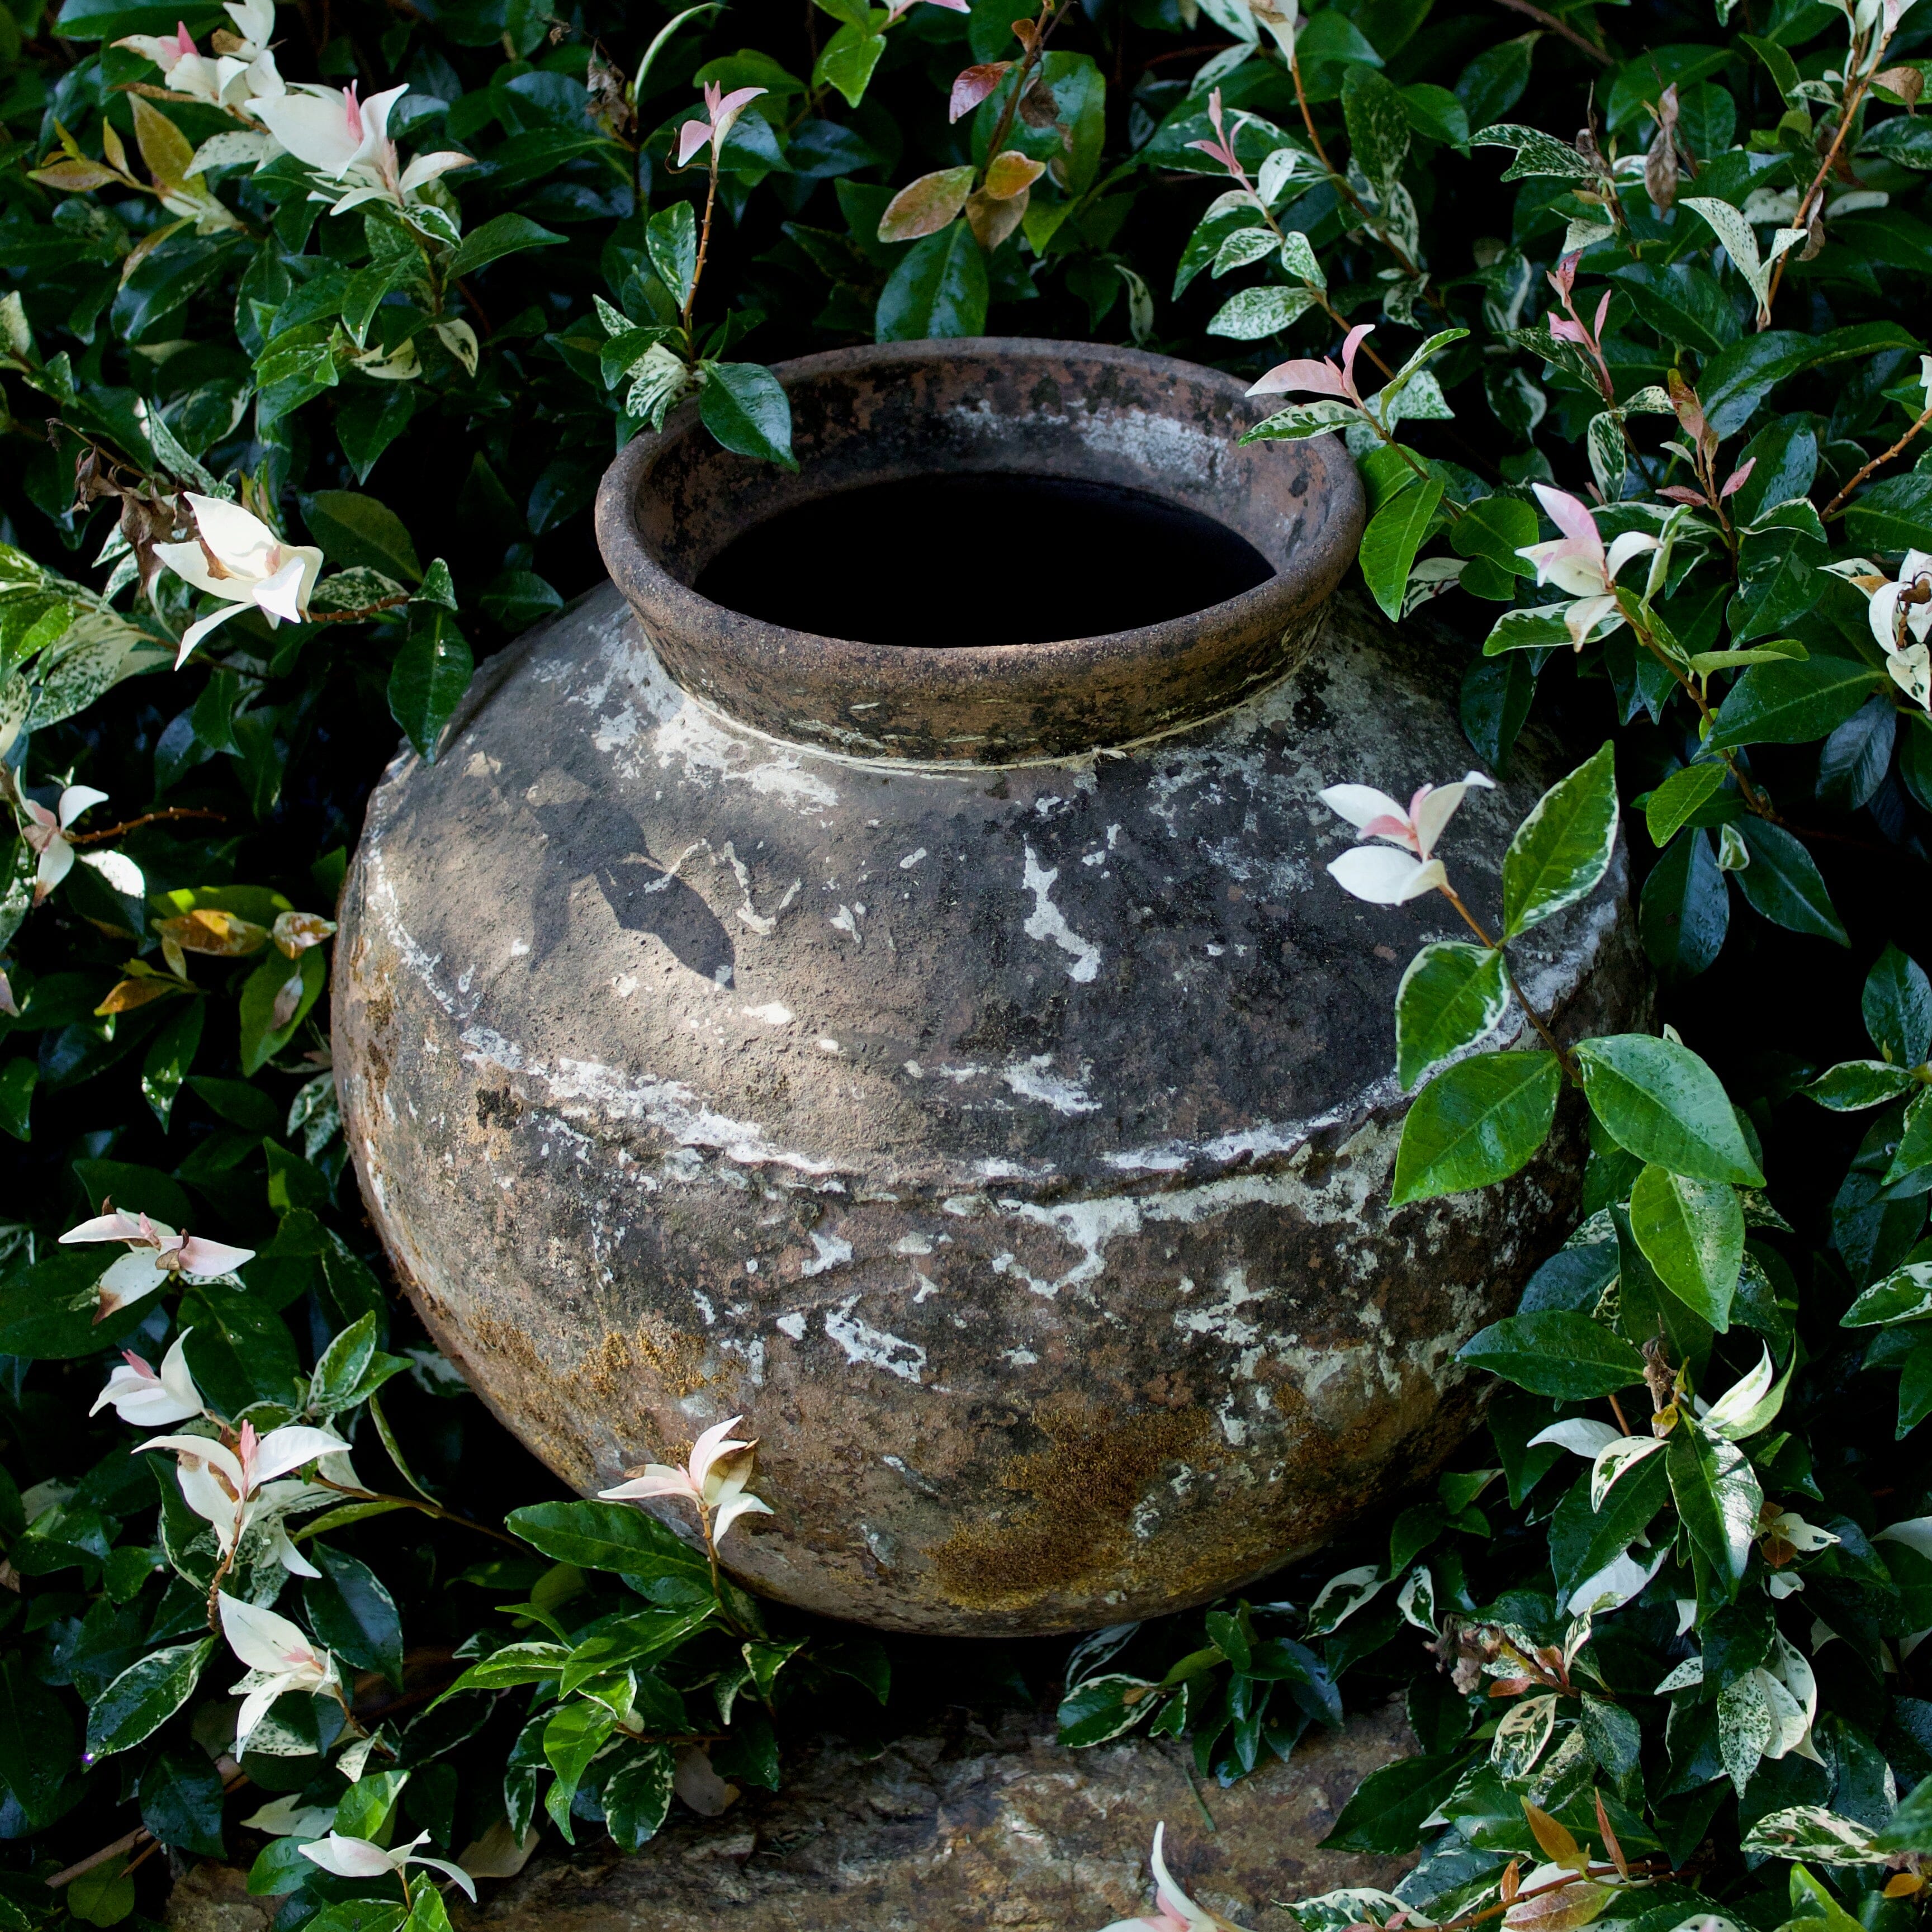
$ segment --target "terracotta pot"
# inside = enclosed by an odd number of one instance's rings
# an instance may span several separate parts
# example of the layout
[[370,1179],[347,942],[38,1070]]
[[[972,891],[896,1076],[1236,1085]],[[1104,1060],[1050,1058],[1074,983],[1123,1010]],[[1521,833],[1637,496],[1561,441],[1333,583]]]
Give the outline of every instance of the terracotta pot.
[[[734,1529],[724,1553],[743,1581],[794,1604],[890,1628],[994,1634],[1085,1628],[1180,1606],[1258,1577],[1439,1463],[1478,1411],[1454,1350],[1514,1298],[1574,1217],[1584,1146],[1571,1118],[1530,1171],[1457,1202],[1388,1210],[1388,1182],[1405,1099],[1393,1078],[1392,995],[1417,944],[1455,928],[1439,900],[1389,910],[1349,899],[1321,869],[1352,837],[1314,794],[1347,778],[1406,794],[1472,762],[1456,721],[1460,653],[1335,591],[1361,525],[1353,465],[1332,440],[1240,450],[1234,438],[1259,412],[1230,377],[1124,350],[1004,340],[855,349],[785,366],[802,468],[795,476],[718,451],[688,413],[625,450],[599,496],[598,537],[615,580],[484,667],[433,767],[403,755],[375,796],[344,902],[335,1031],[344,1114],[370,1210],[428,1324],[495,1412],[566,1480],[587,1493],[742,1413],[774,1515]],[[857,484],[967,468],[1124,484],[1213,514],[1264,553],[1277,577],[1198,616],[1098,639],[942,652],[842,642],[759,624],[688,587],[734,534],[791,503]],[[1562,1028],[1628,1024],[1646,1005],[1621,856],[1595,898],[1532,933],[1518,970]],[[1472,796],[1445,844],[1464,896],[1492,910],[1508,831],[1571,758],[1532,732],[1501,789]],[[959,594],[958,560],[939,554],[933,594]]]

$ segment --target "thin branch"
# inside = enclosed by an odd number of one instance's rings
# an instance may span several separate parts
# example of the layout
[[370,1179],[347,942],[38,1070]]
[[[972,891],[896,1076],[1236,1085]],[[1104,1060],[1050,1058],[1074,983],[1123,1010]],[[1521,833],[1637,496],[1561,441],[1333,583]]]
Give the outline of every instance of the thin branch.
[[416,1499],[340,1484],[322,1475],[319,1471],[310,1479],[319,1486],[356,1500],[382,1502],[394,1508],[415,1509],[437,1520],[464,1527],[494,1538],[520,1550],[528,1546],[514,1535],[459,1515],[431,1501]]
[[[1556,1057],[1561,1068],[1573,1082],[1580,1083],[1580,1073],[1572,1056],[1556,1037],[1549,1024],[1525,996],[1504,956],[1504,969],[1511,990],[1536,1031]],[[1502,954],[1502,946],[1489,935],[1451,886],[1445,882],[1437,888],[1448,900],[1487,950]]]
[[1821,514],[1821,519],[1831,519],[1841,513],[1852,492],[1876,470],[1903,452],[1925,426],[1932,421],[1932,404],[1925,410],[1890,448],[1866,463],[1839,491]]
[[1532,0],[1496,0],[1496,4],[1536,22],[1547,30],[1556,33],[1601,64],[1608,66],[1616,64],[1614,56],[1557,16],[1532,3]]
[[124,835],[152,823],[182,819],[204,819],[225,824],[225,815],[212,809],[176,807],[159,809],[100,830],[77,835],[66,835],[66,842],[73,846],[89,845]]

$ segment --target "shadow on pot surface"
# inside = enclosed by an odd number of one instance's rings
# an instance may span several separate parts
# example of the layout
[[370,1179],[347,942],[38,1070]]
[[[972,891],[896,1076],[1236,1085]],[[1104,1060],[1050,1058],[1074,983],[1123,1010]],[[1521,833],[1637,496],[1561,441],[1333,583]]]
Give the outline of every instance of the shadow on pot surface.
[[[1398,633],[1338,585],[1360,530],[1360,490],[1339,443],[1237,447],[1257,411],[1233,378],[1128,351],[1008,340],[856,349],[789,364],[798,474],[722,453],[682,417],[625,450],[599,496],[599,538],[615,580],[485,668],[434,767],[404,756],[375,796],[345,901],[335,1034],[345,1116],[370,1209],[428,1323],[498,1414],[567,1480],[590,1492],[742,1412],[774,1515],[741,1524],[724,1552],[745,1581],[812,1610],[904,1630],[1004,1634],[1090,1627],[1182,1606],[1264,1574],[1445,1457],[1477,1411],[1454,1352],[1498,1314],[1573,1218],[1584,1150],[1574,1120],[1522,1174],[1477,1194],[1389,1211],[1388,1183],[1405,1102],[1392,1074],[1391,996],[1415,943],[1450,933],[1433,898],[1390,912],[1348,898],[1321,871],[1349,836],[1315,794],[1344,778],[1407,792],[1466,768],[1453,662],[1416,626]],[[1172,586],[1149,526],[1248,574],[1232,597],[1133,629],[1057,640],[952,643],[960,636],[1029,637],[1021,555],[1073,518],[1135,520],[1112,577]],[[1528,936],[1525,988],[1564,1028],[1623,1026],[1646,1007],[1619,854],[1596,896]],[[1458,876],[1492,902],[1508,832],[1567,762],[1532,732],[1508,783],[1466,805],[1455,827]],[[904,486],[886,523],[896,596],[827,599],[826,584],[868,572],[879,485]],[[786,629],[748,611],[825,611],[893,638],[907,601],[922,641],[875,642]],[[847,532],[812,584],[785,584],[769,562],[814,525]]]

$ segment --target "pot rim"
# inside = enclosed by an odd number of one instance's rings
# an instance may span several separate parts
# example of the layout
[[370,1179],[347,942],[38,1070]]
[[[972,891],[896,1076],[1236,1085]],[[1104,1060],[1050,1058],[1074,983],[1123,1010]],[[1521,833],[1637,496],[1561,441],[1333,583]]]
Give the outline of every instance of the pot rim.
[[[639,526],[636,506],[656,463],[704,431],[694,400],[679,406],[661,432],[641,431],[618,454],[599,484],[594,521],[601,556],[668,670],[688,694],[779,739],[869,759],[975,765],[1030,762],[1137,742],[1201,722],[1288,673],[1305,656],[1320,610],[1354,561],[1364,519],[1364,493],[1352,460],[1334,434],[1264,447],[1268,460],[1299,464],[1307,480],[1297,500],[1317,513],[1315,526],[1275,557],[1276,575],[1230,599],[1144,626],[1072,639],[945,648],[866,643],[797,630],[746,616],[699,595],[664,566]],[[1117,372],[1169,394],[1191,388],[1221,406],[1233,436],[1270,412],[1248,398],[1244,382],[1223,372],[1129,347],[1023,337],[975,337],[863,345],[811,354],[772,367],[788,392],[816,382],[939,364],[1048,363]],[[1153,475],[1123,483],[1174,502],[1182,500]],[[1141,704],[1130,695],[1137,682],[1159,688]],[[890,726],[860,714],[885,711]]]

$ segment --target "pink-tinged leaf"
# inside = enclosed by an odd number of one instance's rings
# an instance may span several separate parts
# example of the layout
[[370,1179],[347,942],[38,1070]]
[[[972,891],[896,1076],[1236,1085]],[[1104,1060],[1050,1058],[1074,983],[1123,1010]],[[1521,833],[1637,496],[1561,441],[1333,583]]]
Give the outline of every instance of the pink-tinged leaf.
[[1747,460],[1732,474],[1722,488],[1720,500],[1727,500],[1746,482],[1755,465],[1756,458]]
[[689,121],[683,124],[680,129],[677,154],[677,164],[680,167],[687,165],[694,154],[701,151],[712,137],[712,128],[707,122]]
[[1657,494],[1671,500],[1699,507],[1708,508],[1708,501],[1702,494],[1685,486],[1673,485],[1660,488]]
[[1238,159],[1228,146],[1220,141],[1199,140],[1186,144],[1190,148],[1204,152],[1218,162],[1232,175],[1238,175],[1240,170]]
[[1368,334],[1373,332],[1375,324],[1361,324],[1351,328],[1345,338],[1341,358],[1341,376],[1347,393],[1352,397],[1359,398],[1354,376],[1354,362],[1359,348]]
[[1601,541],[1589,508],[1579,500],[1564,491],[1538,483],[1532,484],[1533,491],[1544,509],[1566,538],[1598,554],[1601,554]]
[[1248,393],[1255,395],[1292,393],[1299,391],[1339,397],[1346,396],[1340,370],[1333,362],[1297,358],[1275,366],[1252,386]]
[[949,104],[949,122],[955,123],[989,97],[1011,68],[1010,61],[970,66],[961,72],[953,81]]
[[1600,1916],[1613,1898],[1612,1888],[1584,1880],[1516,1900],[1502,1921],[1509,1932],[1526,1932],[1526,1928],[1534,1928],[1534,1932],[1576,1932]]
[[1588,346],[1590,338],[1580,322],[1566,317],[1549,318],[1547,325],[1550,334],[1554,340],[1570,342]]
[[1010,149],[997,156],[988,169],[983,192],[992,200],[1004,200],[1017,194],[1030,186],[1045,171],[1044,164]]
[[968,14],[970,12],[970,0],[930,0],[930,3],[956,12]]
[[947,226],[960,212],[973,188],[974,170],[970,166],[963,166],[923,176],[906,187],[889,203],[880,221],[878,238],[884,242],[910,242],[938,232]]
[[1556,268],[1547,274],[1547,280],[1560,297],[1567,300],[1573,287],[1580,256],[1580,251],[1565,255],[1558,262]]

